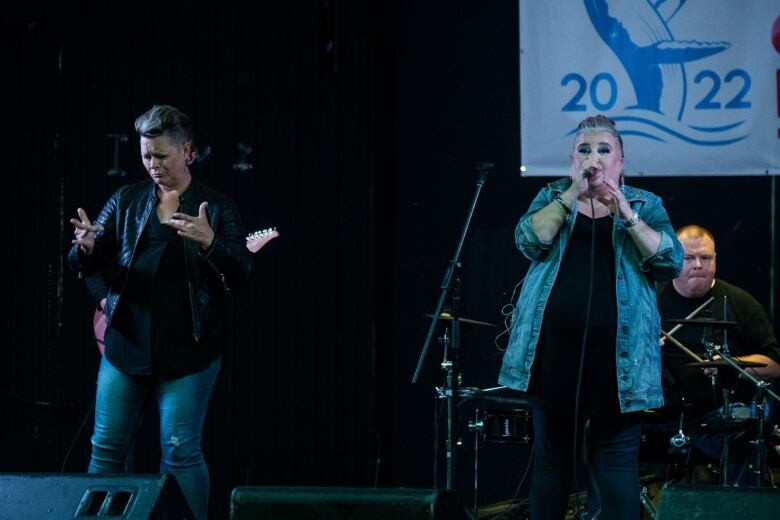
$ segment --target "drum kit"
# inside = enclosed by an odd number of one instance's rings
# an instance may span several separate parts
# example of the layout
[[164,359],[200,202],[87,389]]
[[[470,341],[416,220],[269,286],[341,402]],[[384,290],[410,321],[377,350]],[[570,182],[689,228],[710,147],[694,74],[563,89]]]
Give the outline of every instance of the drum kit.
[[[731,485],[740,482],[736,475],[728,475],[735,468],[731,461],[730,445],[736,437],[751,436],[749,442],[752,446],[752,460],[746,464],[753,476],[741,482],[745,484],[760,487],[766,484],[767,469],[766,463],[769,411],[771,399],[780,403],[780,398],[770,388],[770,383],[758,377],[754,369],[767,366],[762,363],[732,357],[728,343],[728,332],[741,324],[726,318],[724,310],[728,308],[725,295],[723,304],[724,319],[716,319],[697,317],[698,313],[712,302],[712,298],[685,318],[666,320],[677,325],[668,333],[662,331],[661,346],[668,340],[692,359],[686,366],[701,368],[711,377],[713,387],[721,387],[720,413],[708,421],[698,424],[693,435],[720,437],[721,448],[718,484]],[[707,359],[703,359],[672,337],[673,332],[683,325],[704,328],[702,343],[706,350]],[[692,437],[685,433],[685,405],[681,406],[677,433],[670,438],[670,447],[679,449],[689,447]],[[733,390],[738,380],[748,381],[753,384],[754,394],[749,404],[732,402]],[[721,331],[722,343],[718,344],[707,338],[706,332]]]
[[[780,404],[780,397],[770,389],[770,383],[757,377],[752,369],[767,366],[761,363],[733,358],[728,347],[728,331],[740,325],[737,321],[695,317],[699,312],[710,304],[714,298],[710,299],[684,319],[667,320],[677,325],[668,332],[661,331],[660,345],[671,343],[692,359],[686,366],[702,368],[712,378],[713,388],[717,381],[722,390],[722,403],[719,413],[714,419],[691,426],[685,419],[687,405],[683,402],[677,410],[679,417],[675,417],[677,432],[668,438],[668,449],[686,453],[699,435],[720,438],[720,461],[714,469],[715,481],[708,482],[725,486],[735,485],[734,475],[730,475],[730,445],[737,436],[750,435],[748,441],[752,448],[752,459],[747,465],[751,477],[742,484],[759,487],[767,485],[768,474],[766,456],[768,448],[780,454],[780,426],[769,424],[769,404],[773,400]],[[482,389],[462,386],[457,389],[458,405],[466,401],[472,401],[478,405],[473,419],[468,421],[468,430],[475,434],[474,453],[474,513],[478,508],[478,447],[480,443],[511,445],[530,445],[532,441],[530,405],[519,393],[500,387]],[[641,476],[640,500],[644,509],[645,518],[654,518],[662,484],[675,477],[666,468],[664,476],[655,472]],[[703,327],[708,331],[722,331],[722,344],[702,339],[707,354],[705,359],[674,338],[673,334],[682,326]],[[731,403],[731,385],[738,379],[751,382],[756,390],[750,404]],[[492,323],[466,318],[456,318],[465,327],[495,327]],[[453,399],[449,381],[445,387],[436,387],[437,399]],[[445,359],[442,368],[447,369],[447,328],[439,342],[445,346]],[[444,311],[438,321],[451,322],[454,318]],[[447,438],[447,446],[461,445],[459,438]],[[685,467],[686,479],[691,483],[692,468]],[[656,411],[647,411],[646,416],[651,424]],[[683,467],[691,462],[686,457]],[[448,429],[448,437],[455,430]],[[432,313],[424,317],[433,318]],[[658,460],[663,464],[669,460]]]
[[[447,465],[447,486],[457,487],[462,502],[475,518],[491,518],[497,514],[506,519],[519,518],[513,514],[527,508],[527,499],[520,509],[514,500],[500,501],[512,496],[518,498],[520,485],[528,480],[522,479],[526,463],[530,463],[530,447],[532,439],[530,403],[522,394],[503,386],[484,388],[462,385],[464,378],[452,367],[457,364],[456,351],[451,345],[454,316],[446,310],[438,316],[442,331],[438,341],[443,347],[443,360],[440,367],[446,372],[445,385],[435,387],[436,412],[435,425],[443,420],[439,412],[445,404],[460,411],[453,426],[452,413],[447,413],[447,430],[437,426],[435,437],[436,461],[434,465],[434,480],[437,487],[443,484],[444,478],[440,466]],[[459,316],[457,323],[466,331],[493,328],[495,324]],[[471,434],[472,443],[464,442],[468,437],[464,434]],[[434,314],[423,314],[427,318],[433,318]],[[510,508],[513,516],[506,516]],[[450,447],[459,454],[451,453]],[[443,450],[440,454],[440,439]],[[457,382],[453,389],[453,381]]]
[[[669,408],[679,415],[676,425],[677,432],[668,438],[666,457],[659,457],[656,451],[654,461],[666,465],[665,474],[651,473],[645,476],[640,495],[646,518],[655,518],[657,504],[665,482],[679,480],[687,483],[732,486],[742,485],[760,487],[769,485],[770,478],[766,458],[774,431],[780,430],[777,426],[769,427],[771,400],[780,403],[780,398],[770,388],[770,383],[759,378],[753,369],[765,367],[764,363],[743,360],[733,357],[729,351],[728,333],[742,323],[726,319],[699,318],[695,316],[715,299],[711,298],[686,318],[666,320],[677,325],[669,333],[661,331],[660,346],[669,342],[692,359],[685,366],[703,369],[711,379],[712,387],[721,389],[719,411],[698,416],[698,421],[686,421],[686,413],[694,403],[686,403],[683,397]],[[702,358],[671,335],[682,326],[700,327],[704,329],[702,344],[706,351],[707,360]],[[717,446],[720,450],[718,464],[697,465],[691,457],[691,446]],[[733,402],[734,387],[739,380],[751,382],[755,390],[749,403]],[[643,443],[655,430],[658,412],[651,409],[644,415],[648,418],[643,426]],[[742,444],[742,453],[738,458],[732,455],[732,445],[738,438]],[[723,343],[717,344],[707,337],[716,337],[715,331],[719,331]],[[673,465],[682,470],[682,475],[671,470]],[[725,296],[722,309],[727,309]],[[677,454],[676,462],[671,461]]]

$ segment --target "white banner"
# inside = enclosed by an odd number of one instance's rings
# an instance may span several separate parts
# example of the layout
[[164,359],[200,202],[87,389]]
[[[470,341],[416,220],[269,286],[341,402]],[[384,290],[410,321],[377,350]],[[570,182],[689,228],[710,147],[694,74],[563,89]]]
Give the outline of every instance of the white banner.
[[780,174],[780,0],[520,0],[521,163],[523,175],[567,176],[575,125],[586,116],[601,113],[614,119],[625,143],[625,175],[675,176]]

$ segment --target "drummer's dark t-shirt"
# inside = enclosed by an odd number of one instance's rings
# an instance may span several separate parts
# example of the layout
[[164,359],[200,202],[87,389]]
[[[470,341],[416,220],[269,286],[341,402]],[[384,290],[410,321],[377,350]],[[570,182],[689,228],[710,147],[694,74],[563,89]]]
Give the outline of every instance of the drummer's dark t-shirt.
[[[771,325],[761,305],[746,291],[716,278],[715,286],[702,298],[685,298],[676,291],[670,281],[659,289],[658,303],[662,330],[669,332],[676,324],[667,320],[685,318],[712,297],[713,301],[695,317],[738,322],[735,326],[726,329],[686,324],[673,334],[674,338],[704,359],[705,355],[704,339],[720,345],[727,344],[731,355],[750,354],[762,354],[780,362],[780,351]],[[755,394],[755,386],[749,381],[737,380],[735,370],[728,367],[720,369],[714,385],[710,377],[704,375],[700,368],[686,365],[696,361],[668,340],[662,348],[663,384],[667,412],[678,410],[682,403],[687,403],[686,409],[697,411],[710,411],[722,406],[722,386],[735,389],[731,400],[749,404]],[[724,314],[724,296],[726,303]]]

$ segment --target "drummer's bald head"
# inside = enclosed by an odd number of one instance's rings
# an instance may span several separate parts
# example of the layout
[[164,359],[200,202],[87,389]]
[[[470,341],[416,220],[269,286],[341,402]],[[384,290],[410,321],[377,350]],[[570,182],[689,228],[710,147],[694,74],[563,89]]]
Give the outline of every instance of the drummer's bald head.
[[713,234],[707,229],[697,225],[686,225],[676,230],[677,239],[700,239],[707,236],[712,242],[714,246],[715,243],[715,239]]
[[716,264],[715,240],[711,232],[705,228],[697,225],[687,225],[676,230],[676,234],[683,247],[684,253],[682,267],[678,277],[673,280],[673,285],[678,294],[686,298],[700,298],[706,295],[712,288],[715,282]]

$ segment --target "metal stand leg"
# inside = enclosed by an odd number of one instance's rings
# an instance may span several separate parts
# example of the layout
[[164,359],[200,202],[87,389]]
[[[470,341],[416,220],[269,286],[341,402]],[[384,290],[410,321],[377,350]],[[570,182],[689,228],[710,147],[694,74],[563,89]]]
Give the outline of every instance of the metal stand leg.
[[640,493],[640,500],[642,505],[650,516],[651,519],[655,519],[657,514],[657,510],[654,505],[648,494],[648,489],[646,486],[642,486]]
[[726,426],[725,431],[722,436],[722,444],[723,442],[721,460],[721,485],[725,486],[729,485],[728,475],[729,463],[729,445],[731,440],[730,438],[729,425],[731,420],[730,399],[729,389],[724,388],[722,392],[723,394],[723,408],[721,416]]
[[755,439],[750,442],[754,445],[755,453],[753,472],[756,474],[756,486],[760,487],[764,485],[764,477],[766,469],[766,446],[764,438],[765,418],[769,408],[764,396],[764,385],[758,385],[758,390],[754,404],[756,423]]

